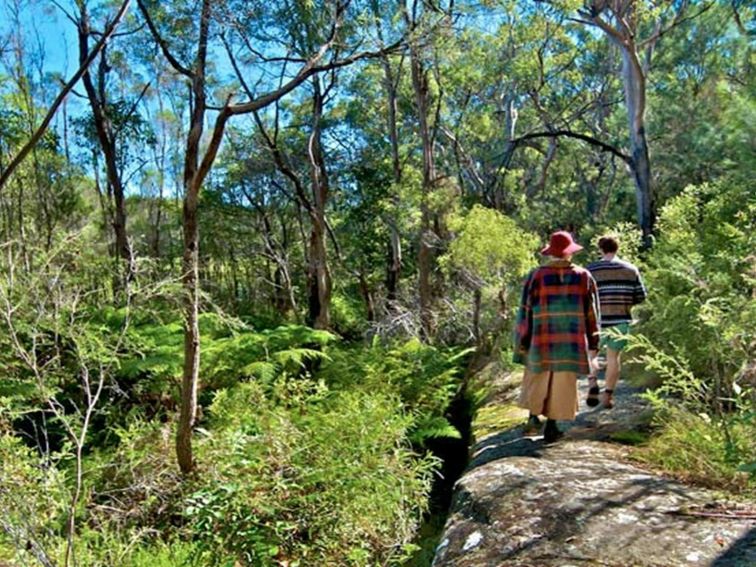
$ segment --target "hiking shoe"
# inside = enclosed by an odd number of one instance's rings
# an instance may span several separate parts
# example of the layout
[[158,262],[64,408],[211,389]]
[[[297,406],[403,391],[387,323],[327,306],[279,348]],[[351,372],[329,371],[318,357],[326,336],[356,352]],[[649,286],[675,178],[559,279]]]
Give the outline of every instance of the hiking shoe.
[[555,420],[548,419],[545,426],[544,431],[544,444],[552,443],[556,441],[561,438],[565,433],[558,429],[557,425]]
[[614,406],[613,394],[613,390],[605,389],[602,398],[602,406],[606,409],[612,409]]
[[542,424],[537,415],[530,415],[524,427],[524,434],[526,435],[533,434],[537,434],[540,429]]
[[589,377],[589,388],[588,393],[586,399],[586,405],[589,407],[596,407],[599,403],[599,397],[600,389],[598,385],[595,377]]

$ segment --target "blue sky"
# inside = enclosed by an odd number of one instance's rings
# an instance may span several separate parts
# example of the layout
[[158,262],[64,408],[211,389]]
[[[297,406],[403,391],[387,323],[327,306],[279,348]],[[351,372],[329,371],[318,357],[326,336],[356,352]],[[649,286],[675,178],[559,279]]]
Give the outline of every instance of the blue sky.
[[[42,45],[45,61],[45,70],[49,72],[58,72],[68,76],[72,75],[77,67],[76,35],[74,26],[50,0],[28,0],[21,2],[14,0],[0,0],[0,37],[7,37],[8,32],[16,28],[13,19],[13,5],[21,4],[20,18],[21,22],[21,29],[29,44]],[[67,8],[65,0],[60,4]]]

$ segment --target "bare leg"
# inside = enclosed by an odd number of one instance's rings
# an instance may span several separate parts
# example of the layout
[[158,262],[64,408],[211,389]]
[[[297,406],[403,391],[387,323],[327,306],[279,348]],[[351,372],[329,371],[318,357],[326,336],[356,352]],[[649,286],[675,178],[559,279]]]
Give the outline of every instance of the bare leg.
[[605,373],[605,390],[603,395],[602,404],[606,408],[611,408],[614,406],[613,399],[613,393],[619,380],[621,367],[621,362],[620,358],[621,352],[617,350],[607,347],[607,365]]
[[620,358],[621,352],[608,347],[607,350],[607,364],[605,374],[605,388],[609,390],[614,390],[618,382],[620,376],[621,364]]

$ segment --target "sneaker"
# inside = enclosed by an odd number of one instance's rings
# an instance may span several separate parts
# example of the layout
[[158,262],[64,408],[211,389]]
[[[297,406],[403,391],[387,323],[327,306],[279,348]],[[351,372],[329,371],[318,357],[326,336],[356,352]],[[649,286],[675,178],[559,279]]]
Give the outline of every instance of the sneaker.
[[586,399],[586,405],[589,407],[596,407],[599,403],[599,396],[600,390],[597,381],[596,377],[589,377],[589,386],[588,393]]
[[613,390],[605,389],[602,398],[602,406],[606,409],[612,409],[614,406],[613,394]]

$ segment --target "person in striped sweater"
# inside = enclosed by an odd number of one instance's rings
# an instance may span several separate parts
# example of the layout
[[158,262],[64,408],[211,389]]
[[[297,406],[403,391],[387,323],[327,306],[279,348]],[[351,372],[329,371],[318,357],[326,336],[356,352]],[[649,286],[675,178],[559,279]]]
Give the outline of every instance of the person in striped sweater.
[[[601,348],[606,347],[606,365],[604,390],[601,400],[603,407],[610,409],[614,406],[613,393],[620,377],[621,363],[621,353],[626,345],[626,337],[629,333],[632,321],[631,308],[646,299],[647,292],[637,267],[632,264],[617,257],[619,246],[617,239],[611,236],[604,236],[599,239],[598,245],[602,258],[588,265],[588,269],[597,283],[600,303]],[[598,405],[600,392],[595,371],[593,367],[589,378],[589,390],[586,404],[592,407]]]

